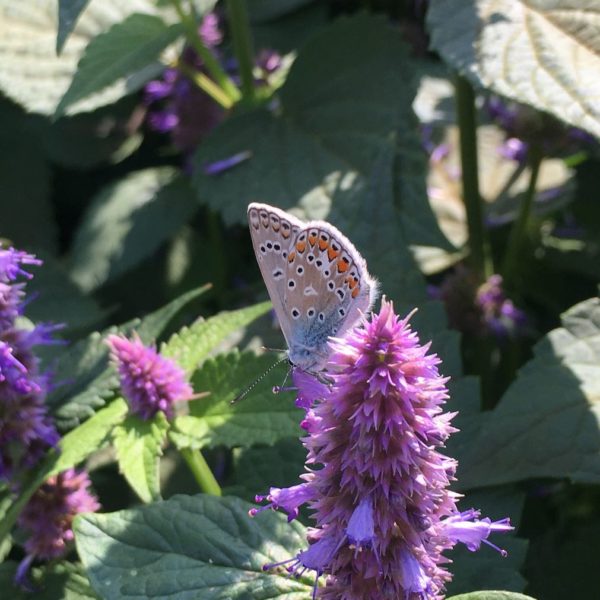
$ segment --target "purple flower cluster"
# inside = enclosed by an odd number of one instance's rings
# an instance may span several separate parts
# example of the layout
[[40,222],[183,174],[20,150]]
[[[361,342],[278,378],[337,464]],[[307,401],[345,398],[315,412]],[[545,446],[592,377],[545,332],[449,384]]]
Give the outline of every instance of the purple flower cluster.
[[577,128],[567,126],[548,114],[540,112],[529,106],[505,100],[497,96],[492,96],[487,99],[485,106],[491,119],[499,125],[506,133],[506,140],[499,150],[503,156],[521,163],[526,162],[531,144],[539,146],[545,156],[564,156],[575,153],[583,148],[590,148],[596,145],[595,139],[588,133]]
[[[174,145],[180,152],[191,153],[207,134],[222,121],[226,114],[224,109],[185,75],[175,68],[167,68],[160,79],[149,82],[145,88],[145,101],[149,108],[148,119],[149,126],[156,131],[169,134]],[[217,13],[211,12],[204,17],[198,32],[202,42],[220,61],[233,78],[237,78],[235,61],[228,61],[219,52],[218,47],[223,37]],[[256,66],[262,75],[257,82],[258,86],[264,83],[267,77],[281,66],[281,58],[276,52],[263,50],[257,55]],[[191,47],[186,47],[181,58],[182,62],[192,71],[208,75],[202,60]]]
[[47,450],[58,442],[58,435],[44,404],[49,382],[48,375],[40,372],[39,361],[33,351],[35,346],[53,343],[52,334],[57,327],[44,324],[40,324],[27,328],[19,324],[18,318],[22,315],[25,304],[25,284],[16,282],[19,278],[28,279],[32,277],[23,267],[40,265],[41,261],[24,252],[0,247],[0,480],[8,480],[19,476],[23,469],[31,468]]
[[91,484],[87,473],[69,469],[48,479],[33,495],[19,517],[18,523],[28,536],[25,545],[26,557],[19,566],[16,580],[26,585],[26,573],[34,559],[49,560],[65,556],[74,538],[72,527],[72,521],[77,514],[85,512],[94,512],[100,508],[97,498],[89,489]]
[[[145,100],[150,109],[148,116],[148,122],[151,128],[162,133],[169,133],[175,147],[182,152],[191,152],[198,144],[224,117],[224,111],[216,102],[191,82],[188,78],[175,68],[167,68],[160,79],[151,81],[145,86]],[[199,29],[199,36],[206,47],[214,51],[223,39],[216,13],[210,13],[205,16]],[[186,47],[181,60],[194,71],[204,72],[203,62],[191,48]]]
[[459,512],[456,506],[457,495],[448,489],[456,468],[456,461],[441,454],[439,450],[454,429],[450,424],[453,414],[441,412],[447,395],[446,380],[438,373],[439,358],[428,353],[429,345],[420,345],[417,334],[411,331],[407,318],[399,319],[394,313],[392,304],[384,300],[379,314],[351,330],[344,339],[331,340],[332,352],[325,375],[332,383],[326,384],[309,374],[295,370],[294,381],[299,390],[298,404],[307,411],[302,425],[308,434],[303,441],[308,453],[303,482],[288,489],[272,488],[267,497],[257,497],[257,501],[267,500],[267,506],[251,511],[253,515],[267,507],[284,510],[293,520],[302,504],[307,503],[314,512],[316,527],[309,532],[309,547],[290,560],[264,567],[268,569],[286,565],[289,572],[300,575],[309,569],[326,576],[325,588],[314,588],[313,596],[330,600],[380,600],[384,598],[434,599],[443,597],[445,583],[452,577],[443,565],[448,562],[442,554],[460,541],[475,551],[493,533],[512,530],[508,519],[496,522],[480,518],[477,510]]
[[111,335],[106,339],[111,351],[111,355],[119,373],[122,391],[129,404],[131,412],[146,420],[151,419],[158,411],[162,411],[169,418],[173,416],[173,404],[178,401],[187,400],[193,398],[193,390],[186,380],[184,371],[171,360],[160,355],[155,348],[146,346],[137,336],[130,340],[123,336]]
[[507,297],[502,285],[502,277],[496,273],[481,284],[476,275],[464,266],[458,265],[454,271],[446,276],[442,284],[438,287],[430,287],[430,296],[444,302],[450,327],[464,333],[479,336],[493,336],[500,340],[526,335],[529,323],[526,314],[520,309]]

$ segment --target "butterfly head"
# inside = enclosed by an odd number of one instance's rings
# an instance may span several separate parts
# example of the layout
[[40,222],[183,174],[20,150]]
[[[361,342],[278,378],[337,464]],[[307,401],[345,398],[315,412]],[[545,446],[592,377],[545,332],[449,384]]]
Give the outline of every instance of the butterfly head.
[[323,370],[327,361],[327,353],[321,349],[321,351],[315,346],[308,346],[300,344],[293,344],[292,342],[288,351],[288,359],[292,366],[302,369],[304,371],[314,373]]

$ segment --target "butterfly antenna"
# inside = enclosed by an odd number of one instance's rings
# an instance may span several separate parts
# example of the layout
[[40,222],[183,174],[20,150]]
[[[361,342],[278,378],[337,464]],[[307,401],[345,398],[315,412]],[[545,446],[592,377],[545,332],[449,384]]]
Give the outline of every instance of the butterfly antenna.
[[273,364],[263,373],[251,384],[247,387],[230,402],[230,404],[234,404],[241,400],[248,395],[248,393],[254,389],[258,383],[259,383],[276,367],[288,360],[287,355]]

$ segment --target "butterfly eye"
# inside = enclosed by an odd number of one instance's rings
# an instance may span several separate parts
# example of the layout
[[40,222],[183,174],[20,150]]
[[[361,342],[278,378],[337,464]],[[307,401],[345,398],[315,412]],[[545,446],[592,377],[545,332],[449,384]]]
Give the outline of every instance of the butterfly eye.
[[336,293],[340,299],[341,300],[343,300],[345,296],[345,291],[340,288],[339,287],[336,291]]
[[315,313],[316,312],[314,308],[311,307],[307,312],[307,316],[310,318],[314,317]]
[[273,248],[273,243],[271,241],[267,241],[266,246],[266,247],[268,250],[272,250]]
[[338,313],[339,311],[340,316],[345,316],[345,314],[346,314],[344,309],[343,308],[339,308]]
[[300,316],[300,313],[297,308],[293,308],[291,312],[293,318],[296,319]]
[[[329,269],[327,269],[323,271],[323,275],[326,277],[328,277],[330,276],[330,272]],[[333,289],[333,287],[330,287],[330,289]],[[331,281],[330,283],[332,283]]]
[[296,283],[295,282],[293,279],[290,279],[288,282],[288,287],[291,289],[295,288]]
[[329,290],[333,291],[335,287],[335,285],[333,281],[329,281],[328,284],[328,286]]
[[309,254],[308,256],[307,254],[307,260],[310,264],[311,263],[315,260],[315,258],[313,254]]
[[304,268],[302,266],[298,266],[296,270],[296,271],[298,275],[302,275],[304,272]]
[[273,246],[273,250],[278,253],[281,249],[281,245],[278,243],[274,243]]
[[264,245],[261,245],[260,247],[260,251],[262,254],[266,254],[266,249]]
[[319,258],[317,261],[316,259],[316,263],[315,261],[316,266],[320,268],[323,264],[323,263]]
[[324,313],[319,313],[318,318],[318,319],[320,322],[324,322],[325,318],[325,317]]

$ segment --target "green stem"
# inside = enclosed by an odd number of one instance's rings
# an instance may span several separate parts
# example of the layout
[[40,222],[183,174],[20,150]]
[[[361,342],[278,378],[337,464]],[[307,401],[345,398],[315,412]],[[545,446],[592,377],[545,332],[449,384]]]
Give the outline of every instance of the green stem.
[[234,51],[237,59],[241,77],[241,87],[244,99],[251,102],[255,100],[256,96],[253,73],[254,59],[253,45],[249,19],[246,4],[246,0],[227,0],[227,7],[233,42]]
[[222,492],[220,487],[212,472],[208,466],[201,452],[190,448],[181,449],[181,453],[189,468],[197,482],[202,492],[216,496],[221,496]]
[[532,146],[529,151],[529,159],[530,175],[528,187],[524,197],[521,202],[518,216],[512,227],[509,235],[507,248],[503,263],[502,273],[505,286],[508,287],[514,282],[515,276],[523,249],[524,242],[534,200],[539,172],[542,159],[542,154],[540,148],[536,146]]
[[493,266],[489,242],[484,224],[483,205],[479,190],[477,142],[477,129],[474,91],[469,82],[462,76],[457,76],[455,84],[455,92],[458,123],[460,135],[460,147],[463,193],[463,200],[466,208],[470,255],[470,261],[473,269],[483,278],[489,277],[493,272]]
[[240,92],[234,83],[221,66],[210,50],[203,44],[198,34],[196,21],[193,16],[186,13],[183,9],[181,4],[181,0],[171,0],[172,5],[177,13],[186,33],[186,38],[188,42],[194,49],[203,62],[207,70],[224,92],[230,99],[234,103],[240,99]]
[[193,69],[183,62],[179,61],[173,66],[189,79],[198,87],[224,108],[228,109],[232,107],[234,103],[232,99],[213,81],[204,74]]

